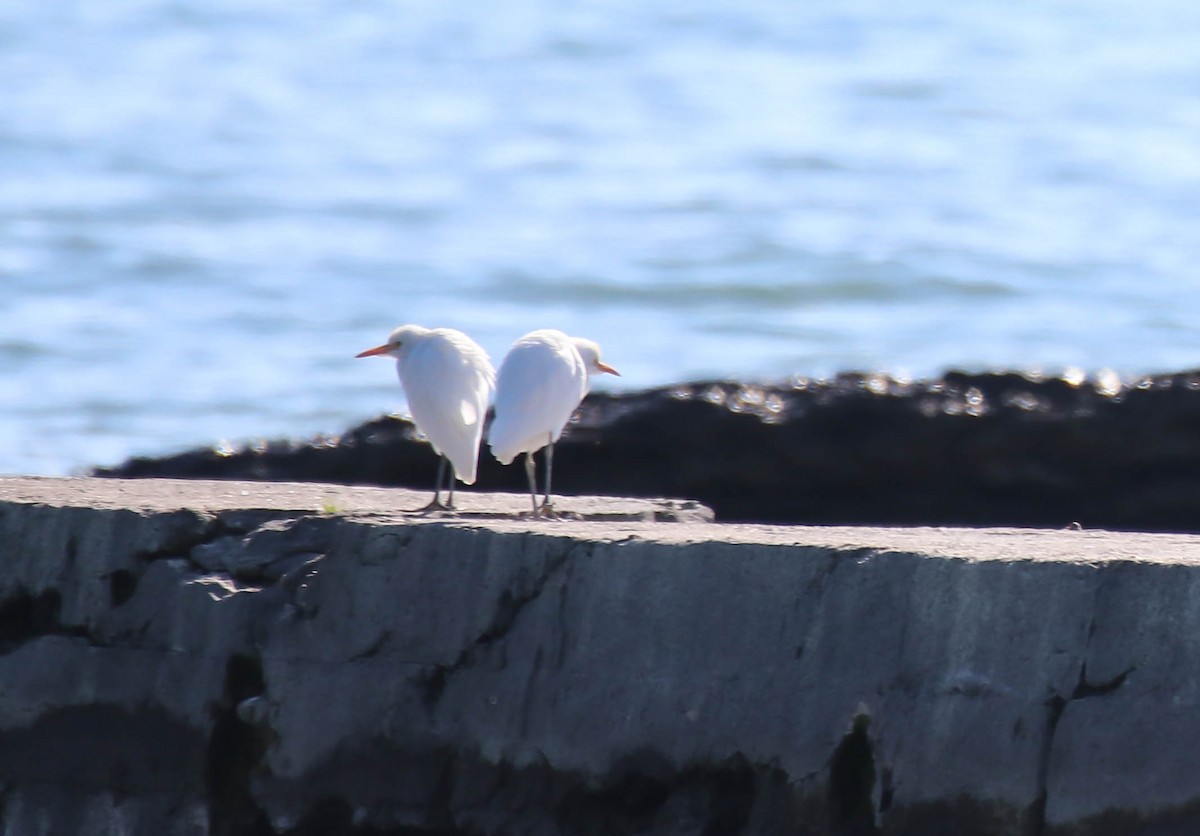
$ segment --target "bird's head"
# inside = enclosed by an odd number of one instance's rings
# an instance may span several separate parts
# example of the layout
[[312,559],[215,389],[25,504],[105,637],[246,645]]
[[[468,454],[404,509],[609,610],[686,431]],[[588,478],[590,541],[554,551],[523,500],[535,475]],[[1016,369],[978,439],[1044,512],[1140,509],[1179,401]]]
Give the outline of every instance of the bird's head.
[[620,376],[620,372],[602,361],[600,347],[593,341],[576,337],[573,341],[583,361],[589,376],[604,373]]
[[403,325],[396,328],[390,333],[387,342],[359,353],[355,358],[384,355],[399,359],[408,353],[414,344],[429,333],[429,329],[416,325]]

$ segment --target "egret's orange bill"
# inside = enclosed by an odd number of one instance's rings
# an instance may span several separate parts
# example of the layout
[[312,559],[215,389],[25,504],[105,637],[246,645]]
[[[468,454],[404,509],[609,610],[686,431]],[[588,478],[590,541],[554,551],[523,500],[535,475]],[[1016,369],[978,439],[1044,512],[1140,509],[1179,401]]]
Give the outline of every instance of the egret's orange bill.
[[602,372],[611,374],[617,376],[621,376],[619,372],[614,368],[600,361],[596,361],[596,367]]
[[357,358],[386,354],[391,348],[387,343],[364,351],[356,355]]

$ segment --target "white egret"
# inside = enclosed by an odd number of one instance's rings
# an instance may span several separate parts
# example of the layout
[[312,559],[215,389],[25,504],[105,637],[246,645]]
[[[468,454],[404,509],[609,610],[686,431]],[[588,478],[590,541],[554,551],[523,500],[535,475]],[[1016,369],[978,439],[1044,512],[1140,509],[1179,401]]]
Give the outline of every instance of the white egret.
[[[543,329],[528,333],[515,342],[502,362],[497,378],[494,419],[489,431],[488,442],[494,456],[503,464],[510,464],[519,453],[525,453],[525,467],[532,499],[534,516],[552,513],[550,502],[553,447],[571,416],[588,391],[591,375],[602,373],[619,375],[618,371],[600,360],[600,346],[589,340],[571,337],[554,329]],[[538,505],[534,453],[545,447],[544,500]]]
[[[416,325],[403,325],[392,331],[386,343],[359,353],[357,357],[386,356],[395,357],[397,370],[414,423],[427,438],[440,457],[433,500],[421,512],[452,509],[455,477],[469,485],[476,481],[478,457],[488,403],[495,385],[495,372],[487,353],[468,336],[457,330],[446,328],[429,329]],[[444,506],[440,500],[442,480],[448,461],[450,465],[447,502]]]

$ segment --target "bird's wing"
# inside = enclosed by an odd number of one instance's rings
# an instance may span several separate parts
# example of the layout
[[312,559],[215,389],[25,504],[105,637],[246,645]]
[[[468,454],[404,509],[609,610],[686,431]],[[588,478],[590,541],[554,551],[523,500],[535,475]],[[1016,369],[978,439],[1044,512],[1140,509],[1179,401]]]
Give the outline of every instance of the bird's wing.
[[587,375],[577,352],[570,345],[551,342],[519,341],[507,355],[498,374],[495,401],[495,418],[489,432],[489,445],[496,458],[506,464],[522,452],[533,452],[559,438],[566,423],[586,392]]
[[414,421],[436,450],[449,458],[459,479],[467,484],[473,484],[476,477],[478,452],[488,403],[494,384],[494,372],[485,352],[465,336],[460,340],[441,335],[435,339],[426,340],[415,346],[399,372]]

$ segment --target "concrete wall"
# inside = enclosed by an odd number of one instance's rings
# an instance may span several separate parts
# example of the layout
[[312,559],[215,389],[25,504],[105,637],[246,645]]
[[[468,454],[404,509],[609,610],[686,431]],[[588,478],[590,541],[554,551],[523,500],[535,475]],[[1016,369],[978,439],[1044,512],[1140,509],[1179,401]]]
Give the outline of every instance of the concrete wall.
[[403,491],[311,485],[73,479],[0,479],[0,821],[6,834],[536,833],[1077,834],[1200,832],[1200,537],[1074,531],[822,528],[713,525],[693,503],[582,498],[561,501],[571,521],[517,520],[527,500],[510,494],[462,494],[460,518],[416,518],[395,513],[428,497]]

